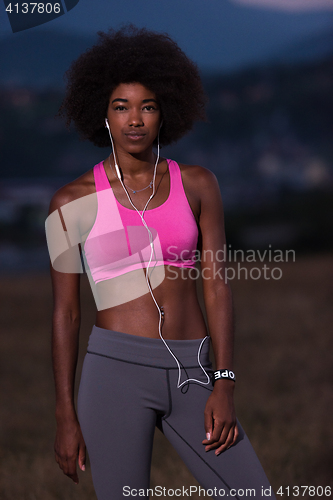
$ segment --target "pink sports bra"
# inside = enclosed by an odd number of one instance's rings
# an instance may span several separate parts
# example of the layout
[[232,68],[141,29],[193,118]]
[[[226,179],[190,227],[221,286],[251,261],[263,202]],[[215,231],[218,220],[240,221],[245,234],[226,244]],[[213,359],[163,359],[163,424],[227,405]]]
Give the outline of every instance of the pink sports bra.
[[[83,246],[85,259],[95,283],[119,276],[131,271],[147,267],[151,254],[151,248],[147,230],[143,225],[139,214],[133,209],[126,208],[118,202],[114,195],[103,166],[102,161],[93,168],[95,181],[98,207],[95,222]],[[144,219],[151,231],[154,243],[154,254],[149,268],[159,265],[169,265],[178,267],[191,268],[195,267],[195,252],[198,240],[198,227],[184,191],[179,165],[174,160],[167,160],[170,176],[170,189],[168,198],[163,204],[155,208],[145,210]]]

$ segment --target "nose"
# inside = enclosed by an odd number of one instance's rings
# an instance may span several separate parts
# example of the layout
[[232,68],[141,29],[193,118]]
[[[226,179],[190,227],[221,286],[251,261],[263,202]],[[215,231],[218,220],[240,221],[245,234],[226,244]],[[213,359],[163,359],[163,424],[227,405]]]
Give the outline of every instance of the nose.
[[141,110],[137,109],[132,109],[129,116],[129,125],[132,126],[142,126],[144,125],[143,118],[141,114]]

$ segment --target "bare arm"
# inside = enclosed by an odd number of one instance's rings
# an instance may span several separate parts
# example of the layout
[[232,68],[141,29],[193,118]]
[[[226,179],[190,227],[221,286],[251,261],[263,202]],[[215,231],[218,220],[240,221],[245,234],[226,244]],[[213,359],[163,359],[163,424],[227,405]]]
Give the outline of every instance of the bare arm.
[[[209,330],[216,362],[216,369],[226,369],[233,370],[233,355],[234,333],[232,296],[230,287],[224,278],[226,244],[225,240],[223,206],[217,179],[211,172],[205,171],[200,184],[202,190],[200,216],[199,220],[202,237],[202,264],[203,290]],[[213,391],[207,402],[205,413],[205,424],[207,439],[203,441],[207,451],[214,449],[217,455],[232,445],[236,441],[238,434],[233,398],[234,382],[227,379],[220,379],[215,382]]]
[[[51,272],[53,296],[52,345],[52,358],[56,397],[56,415],[57,429],[54,449],[55,449],[56,460],[63,472],[78,484],[78,478],[76,470],[76,461],[78,457],[80,469],[85,470],[85,445],[77,417],[74,402],[74,392],[75,376],[78,354],[80,319],[80,273],[57,272],[51,265]],[[49,213],[53,212],[63,205],[66,199],[60,189],[52,199]],[[64,230],[66,229],[62,220]]]
[[71,416],[75,415],[74,399],[74,389],[75,375],[78,353],[78,345],[80,322],[79,283],[79,274],[74,274],[60,273],[51,268],[54,303],[53,311],[52,330],[52,357],[56,396],[56,418],[61,420],[65,416]]

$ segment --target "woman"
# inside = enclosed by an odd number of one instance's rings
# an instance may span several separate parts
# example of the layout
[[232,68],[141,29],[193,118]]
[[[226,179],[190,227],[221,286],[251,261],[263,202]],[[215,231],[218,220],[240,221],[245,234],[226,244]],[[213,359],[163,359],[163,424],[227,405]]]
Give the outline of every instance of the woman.
[[[64,473],[77,483],[76,460],[83,471],[85,467],[85,444],[89,453],[95,490],[99,500],[116,499],[136,495],[148,498],[152,446],[155,425],[165,434],[199,482],[215,498],[229,495],[239,499],[248,488],[253,498],[274,497],[262,468],[235,415],[233,397],[235,378],[232,371],[233,343],[232,301],[230,288],[223,278],[223,263],[217,256],[225,244],[222,202],[217,180],[211,172],[197,165],[179,165],[174,161],[159,157],[159,146],[173,142],[190,130],[195,120],[204,119],[205,98],[197,68],[168,36],[130,27],[100,35],[100,41],[77,60],[69,70],[67,93],[61,108],[69,123],[74,122],[81,135],[98,146],[112,146],[112,152],[108,158],[57,192],[51,202],[47,228],[54,296],[53,335],[53,362],[55,378],[57,431],[55,445],[56,460]],[[97,305],[96,322],[90,337],[80,383],[77,415],[74,403],[74,384],[80,322],[79,277],[84,267],[88,275]],[[195,263],[200,255],[204,298],[208,323],[209,337],[197,297]],[[217,369],[214,376],[208,354],[211,338]]]

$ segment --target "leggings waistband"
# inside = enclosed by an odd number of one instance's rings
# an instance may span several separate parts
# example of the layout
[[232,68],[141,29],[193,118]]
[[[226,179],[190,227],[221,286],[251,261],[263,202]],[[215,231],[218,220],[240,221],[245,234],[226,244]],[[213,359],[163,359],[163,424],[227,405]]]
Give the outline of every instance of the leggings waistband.
[[[87,352],[134,363],[163,368],[177,369],[177,365],[175,360],[161,339],[143,337],[97,327],[95,324],[90,335]],[[200,353],[200,362],[205,368],[211,365],[209,358],[210,336],[204,338],[185,340],[165,340],[169,347],[184,367],[198,367],[198,351],[201,343],[203,342]]]

